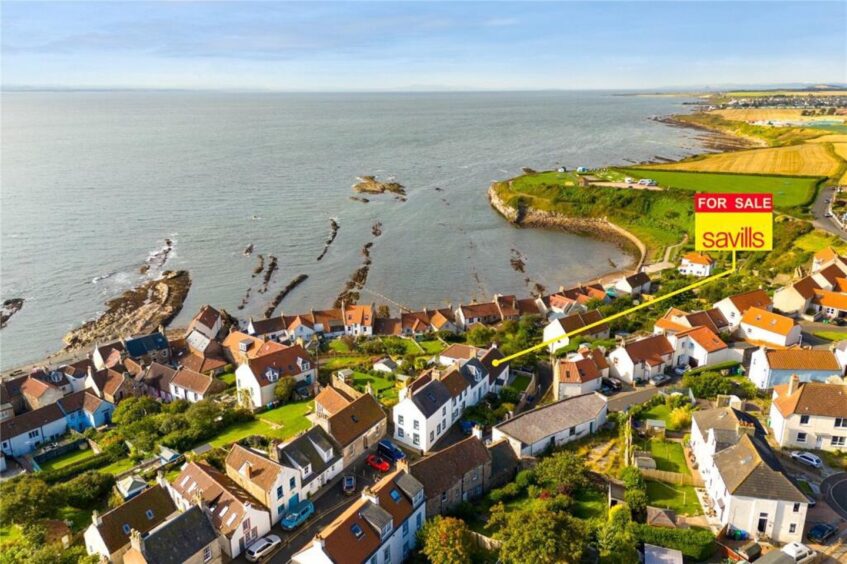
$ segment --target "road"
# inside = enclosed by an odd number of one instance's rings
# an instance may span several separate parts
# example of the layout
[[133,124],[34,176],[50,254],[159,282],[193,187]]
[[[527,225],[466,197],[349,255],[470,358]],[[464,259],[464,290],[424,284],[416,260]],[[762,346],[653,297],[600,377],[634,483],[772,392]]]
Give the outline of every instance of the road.
[[821,484],[821,494],[829,506],[843,518],[847,520],[847,472],[843,472],[827,477]]
[[[281,538],[283,543],[280,549],[263,562],[282,564],[289,562],[292,556],[308,544],[318,532],[329,524],[342,513],[361,496],[361,491],[364,486],[372,486],[381,477],[379,473],[366,465],[363,457],[355,462],[331,482],[321,489],[322,494],[316,499],[312,498],[315,506],[315,515],[308,521],[306,525],[292,532],[284,531],[277,523],[269,533],[275,534]],[[357,479],[357,494],[350,496],[345,496],[341,490],[340,481],[343,475],[355,472]],[[246,559],[243,554],[232,562],[247,563]]]
[[647,387],[630,391],[621,392],[611,397],[608,402],[608,411],[613,412],[618,412],[627,410],[632,405],[646,402],[651,398],[658,393],[659,389],[649,384]]
[[813,204],[811,209],[814,219],[813,224],[819,228],[827,231],[840,237],[844,237],[845,233],[835,221],[831,218],[826,218],[825,215],[829,210],[829,205],[826,200],[831,200],[835,193],[835,188],[831,187],[827,187],[820,190],[816,199]]

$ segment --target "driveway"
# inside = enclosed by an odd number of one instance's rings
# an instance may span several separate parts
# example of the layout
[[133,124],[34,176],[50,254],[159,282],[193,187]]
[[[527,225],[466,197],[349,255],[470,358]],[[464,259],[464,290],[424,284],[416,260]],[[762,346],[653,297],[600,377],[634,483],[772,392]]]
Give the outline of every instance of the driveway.
[[[277,523],[270,532],[277,535],[282,539],[283,543],[280,549],[264,562],[280,564],[288,563],[292,556],[306,546],[318,532],[330,523],[361,497],[361,491],[364,486],[372,486],[382,475],[365,464],[364,456],[340,473],[333,481],[322,488],[320,497],[312,498],[315,508],[315,515],[308,521],[306,525],[290,532],[282,529]],[[357,494],[350,496],[344,495],[341,489],[340,482],[343,475],[355,472],[357,479]],[[247,563],[243,553],[232,562]]]
[[847,471],[829,476],[821,483],[821,495],[827,504],[844,519],[847,519]]
[[633,405],[646,402],[658,393],[660,389],[648,384],[647,387],[630,391],[623,391],[611,397],[608,402],[608,411],[615,412],[625,411]]

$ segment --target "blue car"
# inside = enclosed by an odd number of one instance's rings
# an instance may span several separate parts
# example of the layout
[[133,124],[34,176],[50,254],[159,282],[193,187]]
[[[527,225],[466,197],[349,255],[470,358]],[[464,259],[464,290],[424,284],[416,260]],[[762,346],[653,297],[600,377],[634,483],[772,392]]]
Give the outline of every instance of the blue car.
[[404,452],[388,439],[379,440],[378,447],[378,453],[394,462],[404,459],[406,456]]
[[312,502],[307,500],[304,500],[297,505],[292,511],[287,514],[280,524],[283,529],[289,531],[298,527],[314,514],[314,506]]

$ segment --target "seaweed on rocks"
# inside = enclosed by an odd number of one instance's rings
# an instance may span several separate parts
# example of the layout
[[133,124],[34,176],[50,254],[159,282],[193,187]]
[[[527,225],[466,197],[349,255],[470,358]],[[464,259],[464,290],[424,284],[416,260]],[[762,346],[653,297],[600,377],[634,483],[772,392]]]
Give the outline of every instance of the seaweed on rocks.
[[308,278],[308,274],[300,274],[286,285],[273,299],[265,310],[264,314],[266,318],[270,317],[287,295]]
[[267,267],[264,274],[262,287],[259,289],[259,293],[263,293],[267,292],[269,283],[276,270],[278,269],[278,259],[273,255],[269,255]]
[[382,223],[378,221],[372,225],[372,235],[375,237],[379,237],[382,233]]
[[263,272],[264,268],[265,261],[263,253],[256,256],[258,260],[257,265],[254,269],[251,277],[255,278],[257,276]]
[[20,311],[24,304],[24,298],[12,298],[4,300],[0,309],[0,328],[4,328],[13,315]]
[[325,243],[323,250],[319,256],[317,257],[317,261],[321,261],[324,257],[328,251],[330,246],[334,241],[337,236],[340,226],[338,222],[333,218],[331,218],[330,221],[331,232],[329,237]]

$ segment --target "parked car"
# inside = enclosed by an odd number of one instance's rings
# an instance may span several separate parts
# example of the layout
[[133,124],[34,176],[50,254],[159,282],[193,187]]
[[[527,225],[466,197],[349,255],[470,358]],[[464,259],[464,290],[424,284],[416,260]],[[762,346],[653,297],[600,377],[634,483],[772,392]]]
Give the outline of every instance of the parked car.
[[304,500],[299,503],[292,511],[288,513],[280,523],[281,527],[285,530],[292,530],[298,527],[314,514],[314,506],[312,502],[308,500]]
[[366,461],[367,465],[382,472],[388,472],[390,468],[389,462],[382,457],[374,454],[367,455]]
[[245,558],[251,562],[258,562],[264,557],[268,556],[282,542],[279,536],[270,534],[252,543],[245,551]]
[[681,376],[684,375],[687,370],[687,368],[683,366],[678,366],[672,369],[673,373],[677,376]]
[[615,394],[616,392],[617,391],[605,385],[601,385],[599,392],[605,396],[611,396]]
[[602,383],[601,381],[602,386],[605,386],[615,391],[620,391],[622,388],[622,383],[617,379],[613,377],[606,378],[602,378]]
[[823,464],[821,459],[817,456],[811,453],[799,451],[792,451],[790,455],[792,459],[798,462],[814,468],[821,468]]
[[377,450],[379,454],[394,462],[404,459],[406,456],[404,452],[391,441],[387,439],[383,439],[378,442],[378,446]]
[[824,523],[819,523],[812,527],[807,534],[807,539],[812,542],[819,544],[824,544],[837,532],[837,528],[832,525]]
[[664,374],[658,374],[650,378],[650,382],[657,387],[662,386],[670,381],[671,377]]
[[342,490],[345,495],[353,495],[356,491],[356,479],[355,475],[350,474],[343,476],[342,483]]

